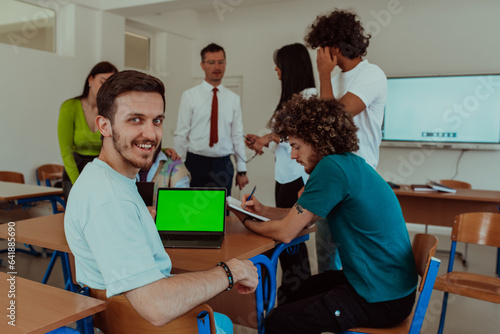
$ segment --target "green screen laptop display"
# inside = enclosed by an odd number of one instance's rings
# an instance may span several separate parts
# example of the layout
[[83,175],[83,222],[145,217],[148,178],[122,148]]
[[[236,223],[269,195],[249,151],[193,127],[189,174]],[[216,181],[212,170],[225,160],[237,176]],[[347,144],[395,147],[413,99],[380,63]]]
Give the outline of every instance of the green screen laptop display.
[[162,188],[158,189],[157,206],[156,225],[158,231],[167,231],[220,232],[224,232],[225,198],[225,189],[167,188]]

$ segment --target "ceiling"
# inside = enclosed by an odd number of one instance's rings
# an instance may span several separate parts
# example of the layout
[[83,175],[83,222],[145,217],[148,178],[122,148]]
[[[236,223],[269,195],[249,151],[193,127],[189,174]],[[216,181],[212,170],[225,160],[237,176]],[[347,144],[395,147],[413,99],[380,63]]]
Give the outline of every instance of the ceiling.
[[224,10],[231,11],[239,8],[274,3],[282,3],[298,1],[301,0],[68,0],[71,2],[86,6],[95,8],[115,13],[125,17],[130,17],[157,14],[164,12],[188,9],[201,13],[219,10]]

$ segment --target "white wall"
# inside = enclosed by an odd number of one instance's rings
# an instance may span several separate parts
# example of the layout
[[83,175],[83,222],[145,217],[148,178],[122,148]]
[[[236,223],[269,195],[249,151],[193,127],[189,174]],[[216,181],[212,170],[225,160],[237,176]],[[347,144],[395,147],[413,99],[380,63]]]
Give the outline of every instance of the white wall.
[[[245,131],[251,133],[259,132],[266,123],[279,98],[279,83],[276,77],[272,56],[274,50],[286,44],[303,41],[306,29],[317,15],[325,13],[336,7],[353,9],[359,14],[366,29],[373,33],[367,58],[381,67],[388,76],[484,73],[499,73],[500,43],[496,42],[500,24],[497,15],[500,11],[500,1],[448,0],[437,1],[427,0],[414,1],[362,0],[340,1],[315,0],[247,7],[233,6],[233,10],[222,13],[214,11],[201,15],[199,21],[200,30],[195,45],[196,51],[212,41],[225,46],[228,60],[226,75],[243,75],[243,118]],[[438,150],[427,152],[412,149],[382,148],[378,172],[385,177],[401,183],[425,182],[427,178],[436,179],[453,177],[460,151]],[[495,177],[500,164],[500,151],[469,151],[464,153],[459,165],[457,179],[468,181],[476,188],[487,189],[500,189],[500,178]],[[262,198],[269,202],[273,201],[274,175],[272,154],[268,152],[248,164],[251,187],[256,183]],[[193,61],[193,75],[200,75],[199,61],[196,57]]]
[[[102,60],[108,60],[119,66],[123,66],[122,54],[111,51],[121,44],[117,39],[112,46],[107,34],[101,29],[103,19],[110,20],[117,26],[124,20],[111,14],[100,13],[90,9],[69,4],[60,8],[61,21],[57,24],[64,24],[63,34],[75,33],[71,36],[64,36],[72,50],[65,48],[59,50],[61,55],[24,48],[14,48],[10,45],[0,44],[1,59],[0,64],[0,92],[1,110],[0,131],[2,142],[0,146],[0,170],[9,170],[23,172],[27,183],[36,184],[35,171],[37,166],[47,163],[62,163],[57,138],[57,124],[60,105],[64,100],[81,94],[85,79],[92,66]],[[106,59],[101,59],[101,53],[105,49]]]
[[[49,53],[20,47],[16,48],[5,44],[0,44],[0,102],[0,131],[2,142],[0,146],[0,170],[9,170],[23,172],[27,183],[36,184],[35,170],[37,166],[48,163],[57,163],[62,164],[57,137],[57,126],[60,104],[67,99],[81,94],[86,76],[95,64],[104,60],[111,61],[119,70],[124,69],[124,42],[125,18],[112,13],[104,12],[77,5],[69,4],[59,6],[58,19],[59,28],[58,53]],[[185,57],[192,52],[192,40],[157,30],[157,56],[159,60],[154,64],[152,73],[162,79],[167,87],[167,122],[165,122],[165,145],[171,145],[172,137],[167,135],[174,132],[177,115],[177,107],[182,91],[191,85],[191,58]]]

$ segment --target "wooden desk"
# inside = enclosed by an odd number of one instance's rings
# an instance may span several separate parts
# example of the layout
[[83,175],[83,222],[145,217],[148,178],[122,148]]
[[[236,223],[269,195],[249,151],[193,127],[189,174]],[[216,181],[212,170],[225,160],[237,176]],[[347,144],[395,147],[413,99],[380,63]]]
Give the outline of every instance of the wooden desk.
[[[24,243],[59,251],[70,253],[70,249],[67,243],[64,232],[64,213],[59,214],[37,217],[15,222],[16,242]],[[8,239],[8,224],[0,224],[0,238],[4,239]]]
[[41,186],[25,184],[9,182],[0,181],[0,201],[12,201],[24,199],[30,199],[38,197],[51,196],[57,195],[62,195],[62,188],[56,188]]
[[[179,272],[205,270],[214,266],[217,262],[228,260],[231,258],[247,259],[262,253],[275,247],[276,244],[274,240],[261,236],[249,231],[234,217],[229,217],[226,224],[226,235],[224,240],[220,249],[166,249],[173,263],[173,268]],[[66,240],[64,232],[64,213],[59,214],[39,217],[19,221],[15,223],[16,237],[16,242],[26,243],[34,245],[64,252],[71,253],[70,249]],[[8,238],[7,224],[0,224],[0,238],[4,239]]]
[[409,223],[415,223],[428,225],[445,226],[451,227],[455,216],[462,213],[473,212],[489,212],[498,213],[500,202],[500,191],[495,191],[468,189],[457,189],[457,193],[431,192],[417,192],[412,190],[410,186],[404,185],[399,189],[393,189],[400,203],[405,221]]
[[254,233],[246,229],[240,221],[235,217],[227,217],[226,222],[226,234],[220,249],[191,249],[167,248],[166,250],[172,260],[173,268],[174,272],[207,270],[215,265],[220,261],[225,261],[235,257],[241,260],[250,258],[274,248],[276,244],[274,240]]
[[64,209],[65,203],[63,199],[60,197],[63,193],[62,188],[56,188],[41,186],[0,181],[0,201],[13,201],[19,204],[23,204],[48,200],[52,202],[53,213],[58,213],[57,203],[61,204]]
[[15,302],[15,327],[8,324],[10,320],[7,316],[12,311],[6,310],[10,305],[10,300],[8,296],[11,285],[7,279],[12,277],[5,273],[0,273],[0,285],[2,317],[0,324],[0,332],[14,334],[42,334],[99,312],[105,309],[105,302],[100,300],[73,293],[16,276],[15,281]]
[[[226,235],[220,249],[166,249],[171,259],[173,267],[171,272],[178,273],[192,271],[206,270],[213,267],[220,261],[225,261],[232,258],[247,259],[272,249],[276,246],[276,242],[270,238],[264,237],[247,230],[236,217],[228,217],[226,224]],[[16,222],[15,228],[16,232],[16,241],[26,243],[67,253],[71,253],[64,234],[64,213],[53,215],[33,218]],[[239,295],[234,290],[220,295],[207,302],[217,311],[228,315],[235,323],[255,328],[257,327],[254,295]],[[0,227],[0,238],[6,239],[8,236],[7,231],[8,225],[3,223]],[[304,235],[316,231],[315,228],[305,230],[299,235]]]
[[[399,189],[393,189],[400,203],[405,221],[409,223],[415,223],[429,225],[452,227],[455,216],[462,213],[475,212],[487,212],[498,213],[500,210],[500,191],[495,191],[468,189],[457,189],[457,193],[431,192],[419,192],[413,191],[409,185],[404,185]],[[497,253],[496,274],[500,277],[500,248],[498,248]]]

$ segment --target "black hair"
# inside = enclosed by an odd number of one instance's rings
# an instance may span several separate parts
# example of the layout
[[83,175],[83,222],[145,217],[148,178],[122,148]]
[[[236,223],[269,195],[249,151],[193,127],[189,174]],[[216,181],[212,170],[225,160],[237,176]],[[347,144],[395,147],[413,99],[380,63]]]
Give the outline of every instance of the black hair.
[[95,65],[90,72],[86,78],[85,82],[84,83],[84,88],[82,94],[79,96],[75,98],[80,99],[85,98],[88,96],[89,92],[89,83],[88,81],[90,77],[94,77],[99,74],[106,73],[116,73],[119,71],[118,70],[114,65],[109,62],[105,61],[104,61]]
[[201,60],[203,63],[205,56],[205,54],[208,52],[213,53],[217,52],[222,51],[224,55],[224,58],[226,58],[225,50],[220,46],[214,43],[211,43],[201,50],[200,54],[201,56]]
[[295,94],[299,93],[305,89],[315,87],[315,83],[311,59],[308,51],[306,47],[300,43],[296,43],[284,46],[274,53],[274,60],[275,64],[281,71],[281,95],[276,110],[281,109],[282,104],[290,99]]

